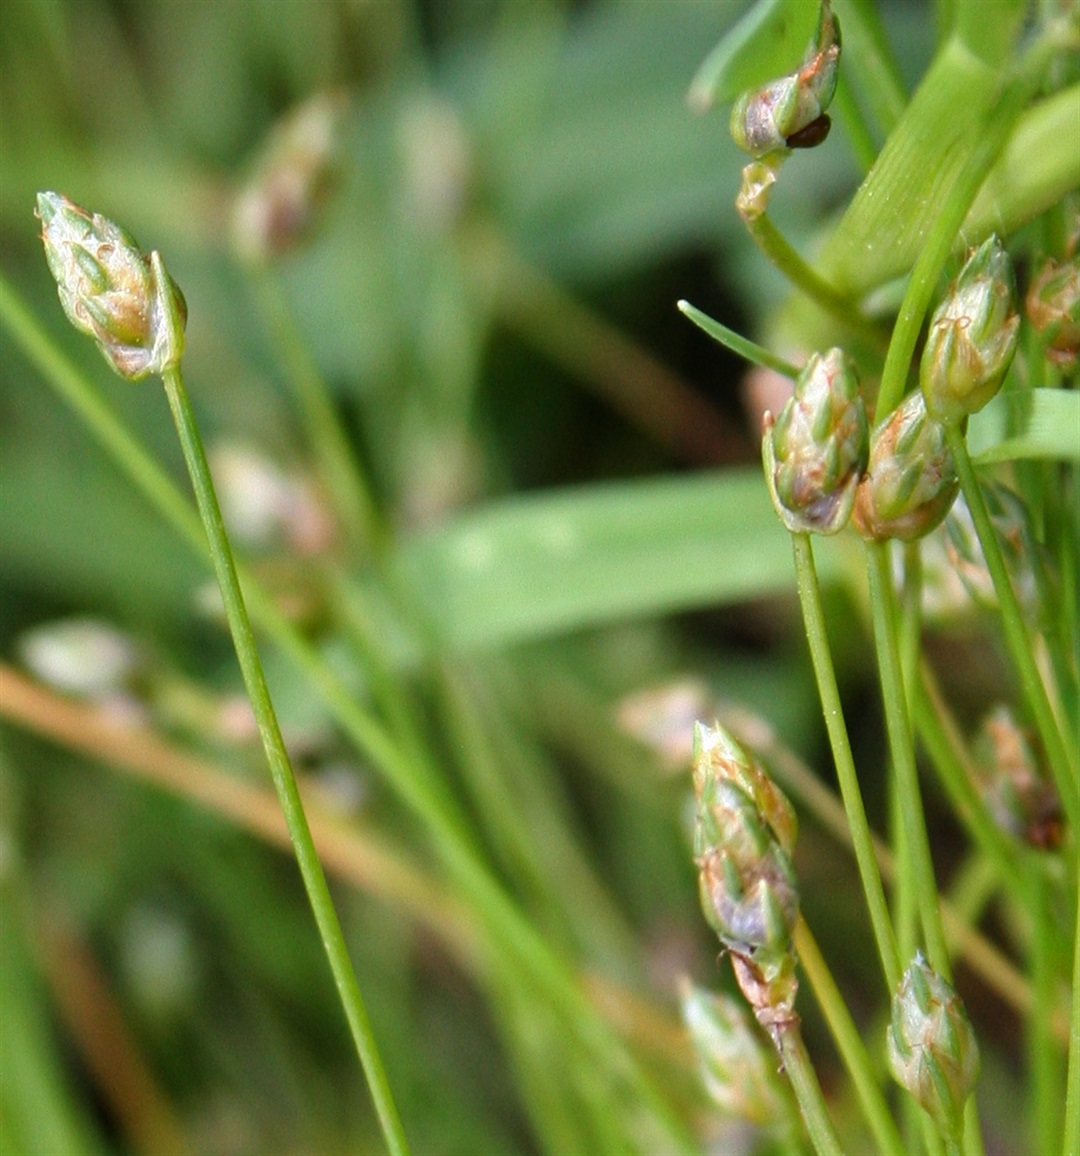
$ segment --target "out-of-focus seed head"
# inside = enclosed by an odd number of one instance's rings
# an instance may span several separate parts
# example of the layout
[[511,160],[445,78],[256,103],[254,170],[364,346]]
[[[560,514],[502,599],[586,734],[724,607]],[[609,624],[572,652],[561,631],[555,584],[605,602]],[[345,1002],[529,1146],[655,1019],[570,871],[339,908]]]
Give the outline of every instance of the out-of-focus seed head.
[[789,1085],[780,1078],[774,1057],[742,1004],[727,995],[714,994],[692,985],[687,981],[680,986],[681,1011],[697,1058],[703,1084],[712,1100],[723,1112],[771,1129],[786,1125],[793,1117],[794,1108]]
[[812,147],[826,138],[830,122],[825,112],[831,102],[837,82],[841,44],[839,25],[828,1],[824,0],[820,7],[818,28],[799,69],[756,90],[743,94],[733,106],[729,129],[736,144],[757,159],[794,148]]
[[450,103],[430,97],[422,97],[406,105],[398,122],[398,145],[402,166],[402,203],[412,222],[424,231],[436,234],[446,233],[461,220],[468,207],[475,162],[473,144],[458,112]]
[[25,632],[18,640],[18,651],[27,668],[40,680],[61,691],[93,699],[103,699],[126,691],[144,665],[144,655],[134,639],[108,623],[90,618],[71,618],[42,624]]
[[[1039,627],[1051,600],[1048,596],[1052,583],[1045,549],[1036,537],[1027,507],[1017,494],[999,483],[990,482],[983,485],[983,495],[1011,582],[1025,616],[1030,623]],[[997,596],[966,500],[961,493],[944,521],[944,542],[949,563],[974,603],[988,609],[997,609]]]
[[242,260],[258,264],[269,262],[302,241],[309,233],[331,187],[338,155],[341,126],[348,104],[345,94],[336,90],[316,94],[288,114],[272,132],[252,176],[237,197],[233,208],[232,239],[234,250]]
[[261,453],[242,444],[226,443],[212,447],[209,456],[224,521],[230,533],[247,547],[262,550],[283,545],[299,554],[309,556],[332,548],[335,532],[334,517],[311,479],[299,474],[287,472]]
[[995,235],[990,237],[970,256],[932,317],[920,367],[920,382],[929,412],[939,421],[952,424],[981,409],[998,391],[1015,353],[1019,335],[1019,315],[1016,309],[1016,286],[1010,257]]
[[812,354],[797,379],[793,394],[776,419],[766,413],[763,448],[766,479],[776,512],[790,531],[833,534],[845,527],[853,508],[857,486],[867,465],[869,450],[868,422],[853,361],[837,347],[822,355]]
[[1061,368],[1067,370],[1076,364],[1080,353],[1080,253],[1075,252],[1061,264],[1048,258],[1032,281],[1025,299],[1026,314],[1043,343],[1047,358]]
[[670,683],[634,692],[621,700],[616,706],[616,721],[620,729],[653,751],[666,770],[684,773],[693,758],[694,722],[708,713],[710,697],[707,687],[699,680],[684,678]]
[[1060,797],[1052,783],[1043,774],[1029,733],[1020,726],[1009,707],[1001,703],[983,719],[973,743],[973,756],[979,773],[978,785],[993,819],[1003,831],[1040,849],[1051,850],[1059,846],[1063,837],[1063,814]]
[[958,493],[958,482],[942,424],[929,416],[922,392],[915,391],[891,414],[872,431],[868,466],[857,490],[852,522],[862,536],[877,541],[894,538],[912,542],[928,533],[944,519]]
[[36,212],[43,225],[42,236],[48,266],[57,283],[60,301],[72,325],[94,339],[116,373],[130,380],[161,373],[179,362],[183,349],[183,331],[187,313],[184,297],[165,269],[158,254],[145,255],[127,232],[102,216],[87,211],[56,192],[40,192]]
[[942,1133],[955,1140],[962,1132],[964,1105],[978,1078],[980,1061],[976,1038],[962,1002],[952,987],[932,969],[919,952],[903,977],[892,1002],[892,1017],[887,1036],[889,1066],[894,1079],[914,1096]]

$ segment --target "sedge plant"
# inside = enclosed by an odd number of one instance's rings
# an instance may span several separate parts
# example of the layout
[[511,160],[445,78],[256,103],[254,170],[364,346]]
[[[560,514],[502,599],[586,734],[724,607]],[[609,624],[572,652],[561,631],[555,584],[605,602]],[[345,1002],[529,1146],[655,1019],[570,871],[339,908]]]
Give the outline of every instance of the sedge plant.
[[[1075,833],[1078,807],[1076,658],[1040,662],[1021,603],[1022,574],[1039,570],[1041,547],[1030,535],[1004,534],[1001,516],[995,525],[966,441],[969,419],[996,398],[1016,358],[1022,322],[1011,255],[993,232],[969,252],[927,322],[921,360],[911,363],[915,338],[961,221],[972,213],[981,180],[1004,146],[999,119],[1019,116],[1053,54],[1080,34],[1075,7],[1044,11],[1036,32],[998,92],[985,97],[996,129],[971,145],[939,213],[925,222],[931,241],[915,264],[891,341],[878,353],[858,288],[825,259],[814,269],[795,254],[767,216],[769,200],[793,148],[816,147],[828,133],[827,109],[843,64],[838,19],[829,0],[820,5],[819,30],[797,71],[737,99],[732,115],[732,135],[752,158],[736,203],[754,241],[808,302],[827,312],[880,370],[873,427],[868,425],[856,366],[840,347],[809,355],[778,418],[765,412],[763,450],[766,480],[776,511],[792,538],[805,627],[884,982],[893,995],[887,1055],[892,1076],[924,1109],[919,1126],[928,1151],[982,1153],[984,1140],[972,1094],[981,1066],[975,1029],[952,984],[954,951],[946,932],[916,763],[916,711],[931,752],[944,724],[941,698],[918,699],[921,569],[917,544],[939,529],[963,491],[978,569],[983,569],[1045,770],[1010,753],[1027,750],[1019,736],[995,746],[992,777],[1012,802],[994,811],[1016,843],[987,834],[983,846],[1023,897],[1035,885],[1020,865],[1024,838],[1047,849],[1039,824],[1051,815],[1050,848],[1071,847],[1059,897],[1068,911],[1076,888]],[[814,563],[812,536],[840,534],[849,522],[865,543],[867,593],[885,717],[900,861],[916,918],[898,926],[900,894],[890,911],[873,846],[836,682]],[[757,996],[744,982],[745,956],[763,950],[716,915],[734,901],[755,904],[779,936],[781,910],[797,904],[741,867],[741,836],[731,831],[699,862],[706,918],[717,930],[752,1007]],[[1032,275],[1036,306],[1026,322],[1045,337],[1031,340],[1022,388],[1068,386],[1053,367],[1076,368],[1075,351],[1062,357],[1055,338],[1070,323],[1038,308],[1044,284],[1074,298],[1053,258]],[[845,226],[858,224],[860,197],[879,189],[900,141],[933,105],[930,80],[899,123],[835,237],[832,254],[846,243]],[[959,6],[953,39],[989,57],[1018,35],[1022,5],[995,5],[996,28],[983,38],[975,29],[975,6]],[[834,1151],[836,1141],[820,1123],[820,1098],[795,1069],[791,1081],[816,1151]],[[683,308],[716,338],[746,356],[746,351],[689,306]],[[1049,220],[1077,221],[1075,193],[1050,211]],[[1067,1101],[1055,1149],[1068,1152],[1073,1099]],[[937,742],[943,763],[972,759]],[[701,746],[697,758],[698,792],[710,760]],[[1045,944],[1057,931],[1045,922],[1030,933]],[[865,34],[867,12],[852,4],[850,14]],[[972,824],[991,796],[986,793],[971,806]],[[1076,510],[1064,488],[1051,499]],[[733,742],[722,730],[706,749]],[[753,361],[776,367],[775,358],[751,354]],[[813,950],[807,967],[816,975],[820,959]],[[785,873],[784,886],[797,895],[797,883]],[[793,1016],[793,999],[785,1000],[783,1019]],[[729,897],[718,899],[718,874]]]
[[96,213],[90,213],[55,191],[38,194],[37,206],[47,262],[56,281],[63,310],[75,328],[93,338],[107,362],[119,376],[132,382],[160,375],[188,469],[226,617],[266,757],[313,914],[389,1150],[397,1154],[410,1151],[312,835],[267,684],[206,455],[181,370],[187,306],[156,249],[147,256],[123,229]]
[[[613,123],[558,75],[568,144],[552,148],[538,101],[561,31],[539,17],[517,40],[511,18],[492,37],[485,82],[419,66],[426,34],[381,6],[376,73],[403,44],[408,67],[360,108],[335,84],[285,116],[238,192],[201,197],[216,258],[229,263],[229,331],[249,307],[282,396],[258,396],[293,419],[302,464],[291,473],[249,453],[212,452],[224,521],[181,371],[187,304],[156,251],[145,255],[119,226],[55,193],[40,193],[37,210],[63,311],[123,379],[161,376],[191,478],[196,507],[18,288],[0,278],[0,322],[35,374],[57,391],[165,528],[214,571],[256,725],[228,724],[263,744],[280,809],[222,755],[221,699],[99,623],[78,620],[26,635],[20,651],[38,683],[0,665],[0,708],[9,722],[178,797],[269,843],[289,838],[374,1108],[374,1126],[346,1134],[314,1125],[295,1147],[573,1153],[761,1151],[982,1153],[998,1144],[1002,1006],[1022,1024],[1023,1106],[1009,1123],[1032,1151],[1072,1153],[1080,1136],[1080,929],[1077,922],[1077,373],[1080,199],[1074,153],[1080,9],[1056,0],[959,0],[937,3],[934,58],[910,94],[877,5],[867,0],[758,0],[708,57],[690,88],[695,108],[731,103],[730,136],[749,156],[730,223],[792,293],[760,317],[752,339],[682,301],[681,312],[787,395],[769,403],[756,467],[494,500],[527,456],[537,377],[514,392],[513,437],[498,448],[487,374],[502,372],[505,335],[569,375],[681,462],[723,462],[732,435],[706,398],[603,316],[572,284],[638,214],[643,252],[666,243],[645,208],[671,195],[668,153],[651,167],[663,181],[622,218],[610,208],[645,169],[637,153],[603,184]],[[74,983],[73,930],[40,969],[27,946],[38,880],[8,868],[0,936],[15,979],[0,992],[0,1135],[88,1152],[31,1015],[38,983],[50,984],[97,1091],[131,1151],[183,1151],[190,1133],[155,1098],[117,1091],[77,1015],[90,983]],[[791,590],[791,558],[815,701],[799,725],[822,723],[830,755],[813,767],[779,737],[794,682],[769,685],[766,719],[693,681],[612,712],[611,700],[667,663],[684,627],[638,632],[629,620]],[[961,604],[1005,674],[974,716],[933,632]],[[859,185],[819,239],[787,228],[787,204],[811,165],[818,181],[846,147]],[[291,957],[275,952],[279,897],[250,878],[236,908],[252,936],[232,935],[279,983]],[[250,1051],[255,1077],[321,1114],[320,1074],[290,1083],[301,1064],[270,1026]],[[293,745],[271,702],[253,631],[289,674],[282,682],[323,727]],[[258,532],[225,526],[248,488],[275,494],[269,536],[287,557],[259,557]],[[858,960],[811,882],[855,867],[846,926],[866,922]],[[852,668],[870,669],[885,732],[872,743],[845,692]],[[617,20],[701,19],[702,5],[618,6]],[[694,643],[679,661],[708,668],[736,696],[741,678]],[[218,361],[247,373],[240,339],[219,345]],[[170,1066],[112,1030],[145,1071]],[[521,218],[543,205],[544,235],[521,240]],[[749,262],[729,278],[752,302]],[[184,276],[194,316],[206,283]],[[322,870],[342,883],[340,922]],[[595,100],[614,83],[585,69]],[[589,124],[604,138],[576,160]],[[31,1042],[13,1053],[5,1020]],[[561,211],[571,224],[544,249]],[[651,105],[634,87],[626,108]]]

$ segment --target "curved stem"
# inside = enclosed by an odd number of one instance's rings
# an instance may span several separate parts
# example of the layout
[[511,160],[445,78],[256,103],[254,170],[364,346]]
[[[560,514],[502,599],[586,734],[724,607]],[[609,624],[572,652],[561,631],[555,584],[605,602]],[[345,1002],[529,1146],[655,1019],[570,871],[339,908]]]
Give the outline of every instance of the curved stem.
[[865,317],[854,302],[821,277],[789,243],[765,212],[758,215],[744,215],[743,219],[752,238],[762,252],[789,281],[841,324],[878,349],[885,349],[888,339],[886,331],[875,322]]
[[203,446],[179,365],[166,369],[163,380],[206,533],[211,558],[245,684],[308,898],[365,1075],[388,1149],[394,1154],[407,1155],[409,1148],[386,1075],[329,890],[313,840],[263,672]]

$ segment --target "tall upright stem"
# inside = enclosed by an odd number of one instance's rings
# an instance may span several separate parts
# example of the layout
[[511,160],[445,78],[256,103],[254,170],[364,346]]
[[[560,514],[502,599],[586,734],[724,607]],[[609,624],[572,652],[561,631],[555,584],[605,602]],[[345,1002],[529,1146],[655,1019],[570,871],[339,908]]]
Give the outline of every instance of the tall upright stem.
[[409,1148],[385,1072],[340,925],[313,840],[264,675],[203,446],[179,365],[166,369],[163,380],[208,541],[211,558],[245,684],[308,898],[389,1151],[395,1156],[407,1156]]

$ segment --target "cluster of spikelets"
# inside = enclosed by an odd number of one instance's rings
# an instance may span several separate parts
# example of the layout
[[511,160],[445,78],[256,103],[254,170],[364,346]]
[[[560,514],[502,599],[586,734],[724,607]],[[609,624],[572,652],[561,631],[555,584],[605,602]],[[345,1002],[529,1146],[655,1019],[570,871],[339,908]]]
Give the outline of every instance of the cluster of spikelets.
[[[796,379],[792,395],[778,415],[765,414],[762,452],[767,485],[778,517],[792,534],[837,534],[850,524],[869,543],[921,540],[950,517],[944,539],[949,568],[978,601],[993,601],[993,589],[961,490],[949,441],[998,393],[1019,346],[1021,322],[1014,271],[1002,242],[992,234],[970,253],[930,318],[919,367],[919,385],[893,411],[869,419],[854,360],[840,347],[810,354]],[[754,756],[723,728],[697,725],[694,744],[695,850],[703,911],[733,965],[735,978],[755,1017],[772,1038],[787,1069],[799,1036],[795,940],[800,921],[798,884],[792,861],[796,830],[794,812]],[[972,1025],[954,988],[917,952],[894,991],[885,1042],[890,1072],[919,1102],[943,1137],[954,1143],[962,1136],[964,1109],[979,1074],[979,1053]],[[826,110],[836,88],[840,54],[840,27],[825,0],[814,38],[797,70],[739,98],[731,115],[731,136],[751,156],[736,205],[748,225],[764,214],[780,168],[794,148],[812,147],[824,139],[830,125]],[[686,986],[683,1016],[696,1046],[705,1083],[719,1104],[746,1119],[783,1126],[792,1113],[790,1091],[763,1062],[744,1010],[730,999]],[[980,784],[987,805],[1001,829],[1036,846],[1054,846],[1060,837],[1061,800],[1040,773],[1020,727],[1004,707],[986,719],[975,760],[994,769]],[[1049,261],[1034,275],[1025,302],[1027,320],[1051,364],[1075,366],[1080,352],[1080,266],[1074,244],[1063,262]],[[1023,503],[1002,486],[986,486],[987,502],[1025,618],[1044,605],[1037,548]]]
[[920,387],[870,429],[854,362],[838,347],[810,357],[799,375],[792,396],[776,418],[766,415],[763,449],[768,487],[780,518],[791,532],[835,534],[850,521],[866,539],[911,541],[923,537],[942,522],[954,502],[959,486],[945,431],[982,408],[999,389],[1017,348],[1019,330],[1015,283],[1008,254],[994,235],[971,254],[932,317],[920,368]]

